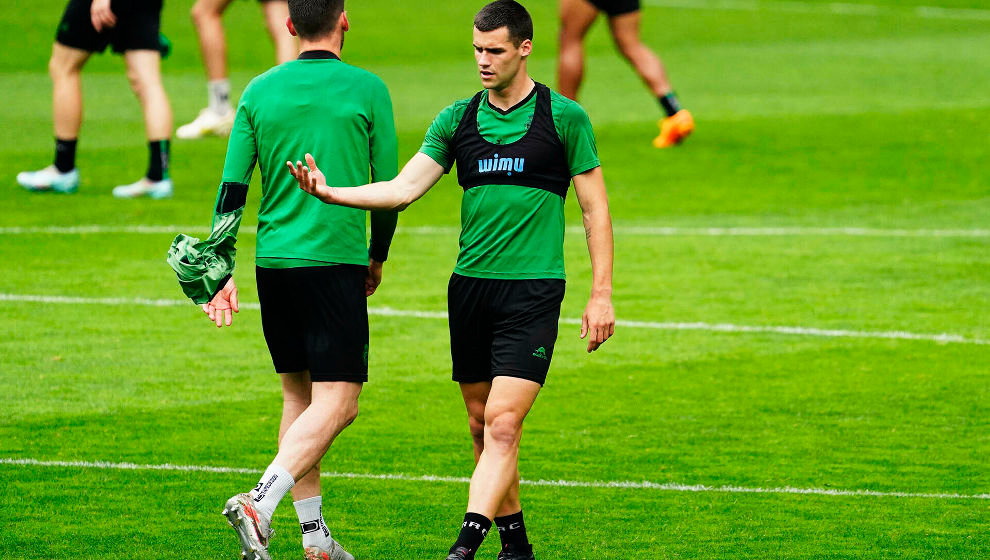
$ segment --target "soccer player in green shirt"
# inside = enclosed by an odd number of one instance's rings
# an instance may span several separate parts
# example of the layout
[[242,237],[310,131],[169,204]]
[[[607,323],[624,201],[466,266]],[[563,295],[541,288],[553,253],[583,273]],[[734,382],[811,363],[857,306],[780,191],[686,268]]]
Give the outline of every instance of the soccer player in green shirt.
[[[308,151],[335,154],[335,166],[328,179],[343,186],[394,178],[397,170],[397,145],[390,95],[379,77],[339,60],[344,34],[349,28],[343,0],[289,0],[289,31],[300,38],[301,55],[255,78],[241,96],[228,146],[211,237],[204,243],[174,243],[169,258],[187,292],[218,326],[231,324],[231,313],[238,310],[237,290],[233,278],[233,240],[256,161],[262,173],[262,194],[258,217],[256,273],[263,329],[276,372],[280,373],[284,399],[278,452],[253,491],[232,496],[223,512],[238,534],[246,560],[267,559],[271,517],[280,500],[291,490],[303,535],[303,544],[307,560],[354,560],[333,539],[323,519],[320,494],[320,461],[337,435],[357,417],[359,394],[368,377],[368,322],[366,298],[378,287],[398,214],[389,210],[372,212],[370,250],[366,242],[366,211],[324,204],[306,194],[280,166],[290,154]],[[186,274],[195,265],[207,271],[199,278]]]
[[499,560],[523,560],[535,558],[526,534],[519,497],[518,450],[523,421],[544,384],[557,335],[560,307],[564,292],[564,198],[572,180],[582,209],[593,272],[591,296],[582,318],[581,337],[589,336],[588,352],[595,350],[614,333],[614,314],[611,298],[613,242],[606,192],[590,121],[580,105],[530,79],[525,62],[532,50],[533,23],[525,8],[513,0],[499,0],[486,5],[475,17],[473,42],[483,90],[442,110],[431,126],[421,149],[393,180],[355,188],[339,188],[318,169],[312,155],[306,154],[307,164],[286,162],[303,189],[329,204],[368,209],[402,209],[420,197],[457,163],[458,181],[464,190],[461,215],[460,253],[449,286],[448,298],[453,379],[459,383],[467,410],[477,464],[472,479],[467,509],[458,538],[449,552],[448,560],[470,560],[495,521],[503,544]]

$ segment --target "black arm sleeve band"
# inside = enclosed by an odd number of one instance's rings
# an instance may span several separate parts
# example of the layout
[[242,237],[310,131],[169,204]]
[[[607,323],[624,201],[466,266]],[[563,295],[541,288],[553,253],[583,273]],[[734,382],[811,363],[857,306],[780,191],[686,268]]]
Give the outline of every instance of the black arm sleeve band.
[[228,182],[222,183],[217,203],[216,214],[223,214],[231,212],[245,206],[248,189],[248,185],[244,183]]
[[369,257],[374,260],[380,262],[385,262],[388,256],[389,247],[396,228],[398,216],[398,212],[394,211],[371,211],[371,237],[369,249]]

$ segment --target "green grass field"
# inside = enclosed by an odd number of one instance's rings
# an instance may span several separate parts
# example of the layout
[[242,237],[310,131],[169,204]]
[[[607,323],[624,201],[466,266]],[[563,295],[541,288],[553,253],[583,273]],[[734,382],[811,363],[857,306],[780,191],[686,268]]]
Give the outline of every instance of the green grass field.
[[[522,487],[529,530],[540,559],[721,558],[990,558],[990,236],[990,168],[987,164],[990,68],[990,3],[973,0],[876,0],[890,5],[645,0],[644,35],[664,58],[684,104],[694,112],[699,128],[685,146],[661,153],[650,146],[659,109],[612,47],[600,21],[592,35],[582,100],[595,126],[616,226],[615,305],[620,322],[614,339],[590,356],[572,323],[564,323],[548,383],[527,422],[520,469],[528,481],[571,481]],[[16,187],[16,172],[49,164],[52,146],[48,52],[63,0],[41,0],[0,14],[0,32],[11,39],[0,58],[0,261],[0,554],[6,558],[237,558],[237,544],[218,511],[229,494],[252,487],[257,473],[105,468],[99,462],[262,469],[273,455],[281,402],[255,308],[242,310],[231,329],[216,330],[193,304],[147,305],[146,299],[183,299],[163,256],[175,232],[203,233],[208,225],[226,145],[223,139],[173,143],[174,200],[115,201],[109,189],[143,174],[147,158],[139,106],[129,91],[118,56],[95,57],[85,72],[86,117],[79,146],[80,192],[74,196],[38,195]],[[450,374],[444,294],[455,256],[460,189],[450,176],[402,215],[381,290],[372,299],[372,370],[358,421],[339,438],[324,461],[323,470],[359,476],[324,478],[325,511],[331,530],[360,560],[443,558],[463,513],[467,484],[423,477],[468,477],[472,467],[465,413]],[[345,60],[381,75],[392,91],[403,162],[414,153],[439,109],[478,90],[470,44],[470,21],[481,2],[352,0]],[[178,125],[192,118],[205,101],[204,78],[186,0],[167,0],[163,27],[176,47],[163,69]],[[273,59],[255,1],[235,1],[226,18],[233,83],[239,89]],[[533,77],[554,83],[556,2],[529,1],[536,23]],[[590,286],[590,266],[580,233],[565,239],[569,282],[563,318],[579,318]],[[295,514],[285,501],[275,519],[274,558],[300,558]],[[253,234],[241,235],[237,280],[244,301],[254,302]],[[261,185],[256,172],[245,225],[252,225]],[[477,556],[494,560],[498,541],[493,536]],[[574,196],[568,202],[569,224],[581,224]]]

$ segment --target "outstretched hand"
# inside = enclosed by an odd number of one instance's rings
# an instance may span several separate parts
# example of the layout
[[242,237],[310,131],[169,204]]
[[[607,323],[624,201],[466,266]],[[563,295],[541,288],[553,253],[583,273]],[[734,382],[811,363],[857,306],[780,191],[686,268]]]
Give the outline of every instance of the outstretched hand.
[[610,297],[606,296],[592,296],[582,316],[581,338],[589,337],[587,352],[595,351],[614,334],[615,319],[614,312]]
[[203,310],[216,325],[219,329],[222,325],[230,326],[232,322],[232,311],[235,313],[239,312],[238,301],[238,294],[236,286],[232,277],[230,277],[224,287],[214,296],[211,301],[202,305]]
[[315,160],[311,154],[307,153],[305,157],[307,165],[304,166],[302,162],[298,161],[294,164],[290,161],[285,162],[290,172],[297,181],[301,189],[328,204],[332,204],[334,199],[335,189],[328,186],[324,175],[317,166]]

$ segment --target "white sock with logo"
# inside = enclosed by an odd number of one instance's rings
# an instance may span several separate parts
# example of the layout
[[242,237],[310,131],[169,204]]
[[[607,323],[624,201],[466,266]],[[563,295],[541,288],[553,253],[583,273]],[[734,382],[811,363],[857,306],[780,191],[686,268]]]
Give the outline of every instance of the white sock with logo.
[[295,485],[295,481],[289,472],[273,462],[267,469],[254,490],[250,494],[255,503],[255,509],[270,520],[279,502],[291,489]]
[[317,546],[325,550],[330,549],[331,534],[325,523],[322,513],[322,496],[316,496],[294,502],[295,507],[301,527],[303,547]]
[[208,81],[208,109],[218,115],[224,115],[228,113],[232,110],[230,102],[230,84],[228,79],[221,79],[219,80],[212,80]]

